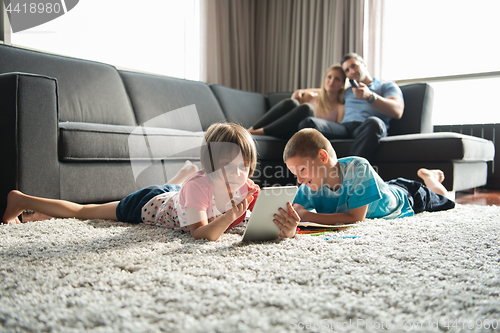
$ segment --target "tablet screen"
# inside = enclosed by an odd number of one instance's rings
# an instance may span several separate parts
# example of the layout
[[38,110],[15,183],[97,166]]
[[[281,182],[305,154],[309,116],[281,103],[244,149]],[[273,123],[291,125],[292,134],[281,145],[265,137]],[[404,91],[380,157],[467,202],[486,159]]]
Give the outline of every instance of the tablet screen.
[[287,210],[287,203],[290,202],[292,203],[298,188],[297,186],[281,186],[279,187],[270,187],[262,188],[259,193],[248,223],[244,233],[242,241],[261,241],[270,240],[278,238],[280,231],[279,227],[273,222],[274,214],[279,213],[279,209],[280,207]]

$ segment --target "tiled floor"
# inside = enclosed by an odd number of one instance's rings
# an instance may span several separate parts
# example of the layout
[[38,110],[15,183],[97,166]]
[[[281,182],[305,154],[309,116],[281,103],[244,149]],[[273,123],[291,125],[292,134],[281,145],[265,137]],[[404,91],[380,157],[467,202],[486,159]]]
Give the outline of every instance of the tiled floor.
[[474,193],[470,192],[456,192],[456,203],[461,204],[489,205],[500,205],[500,190],[484,189],[477,189]]

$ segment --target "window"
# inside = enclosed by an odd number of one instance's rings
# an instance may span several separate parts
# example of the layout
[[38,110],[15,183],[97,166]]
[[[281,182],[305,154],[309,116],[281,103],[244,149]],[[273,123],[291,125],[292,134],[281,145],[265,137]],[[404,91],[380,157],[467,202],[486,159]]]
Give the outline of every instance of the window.
[[500,115],[496,92],[500,84],[500,44],[496,42],[498,30],[497,16],[500,11],[500,0],[482,0],[475,2],[456,0],[420,0],[416,1],[404,0],[384,0],[381,77],[386,80],[396,80],[399,84],[411,83],[406,79],[419,79],[432,85],[435,93],[433,118],[434,125],[446,124],[487,123],[500,123]]
[[116,67],[196,80],[200,79],[200,0],[145,0],[141,1],[127,0],[85,0],[79,2],[72,10],[54,20],[33,28],[10,35],[12,44],[65,55],[108,63]]

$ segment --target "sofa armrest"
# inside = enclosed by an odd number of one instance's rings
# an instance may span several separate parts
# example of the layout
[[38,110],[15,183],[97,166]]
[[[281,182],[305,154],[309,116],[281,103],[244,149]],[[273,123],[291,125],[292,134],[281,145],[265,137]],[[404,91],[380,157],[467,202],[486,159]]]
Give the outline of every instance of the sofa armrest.
[[0,99],[1,103],[0,118],[0,154],[2,161],[0,168],[2,179],[0,187],[0,212],[3,216],[6,203],[6,196],[10,190],[17,189],[32,195],[54,198],[59,198],[60,194],[59,178],[59,165],[57,152],[58,140],[58,102],[57,83],[55,79],[43,76],[21,73],[6,73],[0,75]]

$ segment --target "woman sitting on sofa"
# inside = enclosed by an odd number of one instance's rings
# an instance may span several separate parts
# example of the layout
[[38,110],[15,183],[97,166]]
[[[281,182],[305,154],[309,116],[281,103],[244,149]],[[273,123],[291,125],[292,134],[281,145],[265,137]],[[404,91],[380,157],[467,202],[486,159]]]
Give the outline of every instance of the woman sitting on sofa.
[[341,66],[333,65],[326,71],[321,88],[301,89],[294,92],[290,99],[286,99],[278,103],[272,108],[251,127],[247,130],[252,134],[257,135],[269,135],[286,139],[290,138],[298,129],[298,124],[307,117],[316,117],[335,122],[340,122],[344,114],[344,102],[343,97],[345,89],[346,76]]

